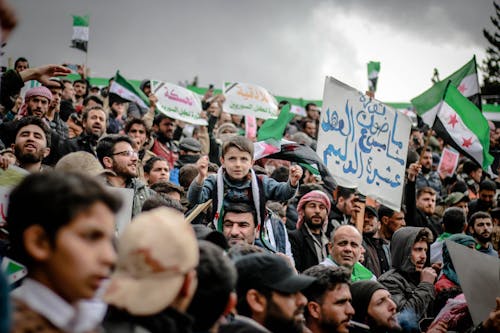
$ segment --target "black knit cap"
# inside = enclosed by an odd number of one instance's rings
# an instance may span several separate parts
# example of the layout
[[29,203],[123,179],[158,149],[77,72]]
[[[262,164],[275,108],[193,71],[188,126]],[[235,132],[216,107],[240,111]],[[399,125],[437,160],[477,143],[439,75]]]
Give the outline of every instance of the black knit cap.
[[372,296],[377,290],[381,289],[388,290],[383,285],[376,281],[368,280],[364,280],[362,281],[358,281],[350,285],[350,289],[352,298],[352,305],[355,310],[355,313],[353,317],[353,320],[364,323],[366,318],[369,304]]

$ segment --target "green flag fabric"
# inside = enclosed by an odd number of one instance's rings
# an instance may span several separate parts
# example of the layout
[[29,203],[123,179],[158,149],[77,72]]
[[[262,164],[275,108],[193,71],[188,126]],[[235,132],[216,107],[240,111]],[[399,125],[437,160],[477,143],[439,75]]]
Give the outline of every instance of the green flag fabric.
[[430,126],[432,126],[437,113],[449,80],[465,97],[467,97],[474,100],[479,108],[480,106],[480,100],[479,95],[480,93],[478,80],[475,56],[471,60],[455,72],[443,80],[438,82],[433,86],[420,95],[412,99],[411,102],[414,106],[417,114],[421,116],[424,122]]
[[137,103],[139,105],[143,108],[149,108],[149,100],[143,92],[135,87],[117,71],[111,86],[110,89],[110,93],[114,93],[126,100]]
[[84,16],[73,16],[73,32],[71,48],[76,48],[85,52],[87,52],[87,48],[89,39],[89,16],[88,15]]
[[290,112],[290,104],[286,104],[288,105],[283,106],[277,119],[269,119],[264,122],[261,127],[258,131],[257,136],[258,141],[262,141],[270,139],[278,140],[279,142],[283,136],[286,126],[294,117],[296,115]]
[[368,78],[368,90],[372,92],[375,92],[376,90],[379,72],[380,72],[380,62],[377,62],[371,61],[367,64]]
[[450,83],[446,88],[444,98],[437,114],[436,120],[433,127],[439,136],[460,152],[478,163],[485,171],[492,164],[493,158],[489,153],[489,127],[486,119],[479,109],[460,92],[455,86]]

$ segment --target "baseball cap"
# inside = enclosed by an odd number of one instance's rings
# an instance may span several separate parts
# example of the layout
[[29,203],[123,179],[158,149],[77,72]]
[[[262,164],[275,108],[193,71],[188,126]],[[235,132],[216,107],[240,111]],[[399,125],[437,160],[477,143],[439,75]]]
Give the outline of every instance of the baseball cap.
[[462,201],[469,202],[470,200],[467,193],[457,192],[453,192],[449,194],[444,201],[446,205],[451,206],[456,204]]
[[314,282],[315,278],[308,276],[297,274],[289,265],[284,258],[274,254],[264,253],[254,253],[242,257],[235,262],[235,265],[238,273],[237,290],[239,296],[245,294],[247,290],[252,289],[266,288],[283,293],[296,293],[306,288]]
[[186,222],[182,213],[166,207],[161,207],[138,215],[124,230],[119,240],[117,265],[103,299],[109,304],[124,309],[132,315],[149,315],[156,314],[168,307],[178,294],[184,282],[185,274],[195,268],[198,264],[199,256],[197,241],[191,225]]
[[368,213],[369,213],[373,216],[375,216],[378,220],[378,215],[377,211],[374,207],[367,205],[365,207],[365,214]]
[[179,143],[179,149],[181,150],[195,152],[200,152],[201,150],[201,145],[199,141],[193,138],[187,137],[185,138],[183,138]]

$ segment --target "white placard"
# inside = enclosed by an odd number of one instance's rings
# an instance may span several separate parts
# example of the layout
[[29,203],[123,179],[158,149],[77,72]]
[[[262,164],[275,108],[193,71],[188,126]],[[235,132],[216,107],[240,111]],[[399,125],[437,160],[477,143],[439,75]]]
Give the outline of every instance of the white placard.
[[241,83],[226,83],[223,88],[225,100],[223,104],[223,110],[228,113],[245,116],[250,115],[260,119],[278,118],[278,107],[275,98],[264,88],[253,84]]
[[151,80],[152,91],[158,100],[156,106],[159,111],[171,118],[176,119],[196,125],[208,125],[207,121],[201,117],[202,106],[199,97],[191,91],[187,89],[174,84],[164,82],[156,80]]
[[326,77],[323,103],[317,147],[317,153],[322,158],[338,185],[345,187],[357,187],[360,193],[379,200],[383,204],[396,211],[400,211],[405,174],[405,167],[411,123],[408,117],[331,77]]

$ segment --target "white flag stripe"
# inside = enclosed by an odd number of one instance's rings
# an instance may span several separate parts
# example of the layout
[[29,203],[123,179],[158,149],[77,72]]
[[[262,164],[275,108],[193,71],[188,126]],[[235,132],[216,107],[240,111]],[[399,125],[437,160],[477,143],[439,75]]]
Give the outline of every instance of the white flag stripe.
[[[465,77],[460,83],[460,84],[457,88],[465,97],[469,97],[473,95],[477,94],[480,92],[477,75],[476,72]],[[461,89],[466,89],[464,90]]]
[[110,88],[110,92],[114,93],[120,96],[125,99],[132,101],[138,104],[142,107],[144,108],[148,108],[144,101],[131,91],[119,84],[114,81],[111,86]]
[[73,35],[72,39],[75,40],[79,40],[88,41],[89,37],[89,29],[88,27],[78,26],[74,26],[73,29]]
[[[460,117],[450,105],[443,101],[441,109],[437,115],[443,125],[452,139],[461,147],[469,153],[481,166],[483,163],[483,148],[478,138],[470,129],[466,127],[463,121]],[[455,114],[457,122],[453,125],[450,120]],[[466,147],[464,145],[464,139],[470,142],[470,146]]]

